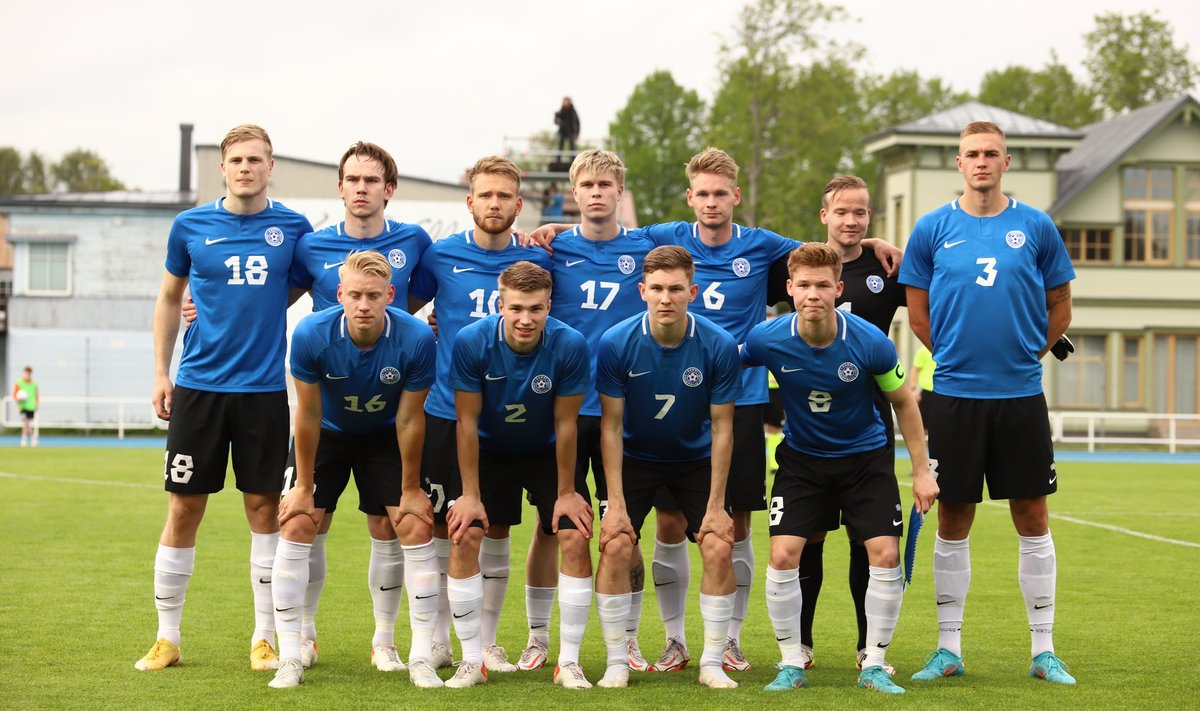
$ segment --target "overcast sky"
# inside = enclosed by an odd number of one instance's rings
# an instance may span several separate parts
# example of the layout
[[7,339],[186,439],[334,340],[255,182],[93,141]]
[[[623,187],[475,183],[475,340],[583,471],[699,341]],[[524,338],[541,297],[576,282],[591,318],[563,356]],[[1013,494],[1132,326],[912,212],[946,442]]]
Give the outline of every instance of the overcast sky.
[[[363,0],[341,4],[303,0],[195,0],[189,4],[160,0],[118,0],[111,2],[6,0],[0,12],[0,144],[37,150],[54,160],[75,146],[95,150],[107,159],[117,178],[142,189],[174,189],[178,177],[178,124],[194,123],[196,143],[217,143],[228,128],[240,122],[258,122],[269,130],[278,154],[333,163],[354,139],[373,140],[393,152],[404,174],[453,182],[478,156],[503,150],[506,138],[553,128],[552,116],[565,93],[575,98],[585,138],[600,138],[637,83],[660,67],[708,100],[719,85],[716,60],[722,37],[728,37],[742,3],[737,0],[615,0],[587,3],[541,0],[502,3],[471,0]],[[866,47],[868,67],[883,74],[902,67],[945,78],[957,89],[975,92],[984,72],[1012,64],[1042,67],[1052,48],[1078,74],[1082,74],[1083,34],[1093,28],[1093,14],[1110,10],[1129,14],[1150,6],[1173,25],[1177,43],[1189,43],[1192,61],[1200,61],[1200,3],[1195,0],[1091,0],[1009,0],[971,4],[925,0],[843,0],[854,20],[831,30]]]

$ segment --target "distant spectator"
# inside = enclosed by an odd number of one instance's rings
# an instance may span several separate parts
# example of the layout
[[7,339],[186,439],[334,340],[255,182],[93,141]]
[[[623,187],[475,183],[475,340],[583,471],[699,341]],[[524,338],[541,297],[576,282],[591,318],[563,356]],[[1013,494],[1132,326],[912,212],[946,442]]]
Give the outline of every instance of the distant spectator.
[[543,191],[543,207],[542,212],[543,222],[554,222],[557,217],[559,222],[564,215],[564,197],[557,187],[556,183],[552,183]]
[[38,446],[38,436],[34,426],[34,420],[39,403],[39,388],[32,378],[32,366],[26,366],[23,370],[22,377],[13,385],[12,397],[15,401],[22,419],[21,446]]
[[570,97],[564,97],[560,110],[555,113],[555,123],[558,128],[558,143],[559,161],[564,160],[562,153],[564,144],[569,145],[569,149],[572,154],[575,152],[577,140],[580,132],[580,120]]

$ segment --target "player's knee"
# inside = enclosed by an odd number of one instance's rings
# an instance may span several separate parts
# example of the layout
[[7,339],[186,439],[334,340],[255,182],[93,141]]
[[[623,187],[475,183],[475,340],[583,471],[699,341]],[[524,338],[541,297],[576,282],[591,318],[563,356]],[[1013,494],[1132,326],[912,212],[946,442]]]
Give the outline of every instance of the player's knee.
[[732,547],[728,542],[715,535],[706,535],[700,545],[703,561],[705,566],[716,565],[732,564]]
[[396,537],[396,532],[391,523],[390,519],[385,515],[367,515],[367,526],[370,537],[376,540],[390,540]]
[[562,553],[562,564],[564,572],[577,571],[573,575],[578,576],[580,569],[586,569],[589,575],[591,562],[588,540],[578,531],[573,529],[560,529],[557,534],[557,539]]
[[622,568],[629,568],[632,560],[633,543],[628,536],[622,535],[618,535],[606,543],[602,552],[602,556],[612,565]]
[[179,495],[172,495],[169,502],[166,527],[176,530],[190,530],[194,532],[198,527],[205,511],[207,497],[203,496]]
[[307,515],[299,515],[291,518],[286,521],[281,532],[283,539],[298,543],[312,543],[315,539],[317,531],[317,527],[312,518]]
[[656,515],[656,538],[664,543],[670,544],[683,542],[686,538],[687,520],[681,511],[673,510],[657,510]]

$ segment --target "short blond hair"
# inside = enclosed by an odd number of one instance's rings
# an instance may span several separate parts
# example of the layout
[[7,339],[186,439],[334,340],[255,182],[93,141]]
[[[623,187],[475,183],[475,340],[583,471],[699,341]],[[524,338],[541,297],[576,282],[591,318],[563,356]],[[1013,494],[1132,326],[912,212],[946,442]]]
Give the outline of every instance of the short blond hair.
[[517,261],[501,272],[498,279],[498,285],[503,299],[503,292],[510,289],[524,293],[531,293],[544,290],[548,292],[552,290],[553,282],[549,271],[529,261]]
[[695,271],[693,258],[687,250],[677,245],[667,245],[657,247],[650,251],[644,259],[643,264],[643,279],[648,275],[656,271],[677,269],[682,270],[686,273],[689,283],[693,281]]
[[693,180],[695,176],[704,173],[714,174],[728,178],[736,184],[740,170],[736,162],[724,150],[710,146],[693,156],[685,166],[685,174],[689,181]]
[[970,123],[964,128],[960,134],[960,140],[965,139],[967,136],[979,134],[994,134],[999,135],[1002,141],[1006,143],[1006,135],[1002,129],[995,123],[988,121],[975,121]]
[[273,147],[270,139],[265,129],[255,124],[241,124],[229,130],[221,142],[220,147],[222,160],[233,145],[245,141],[257,139],[262,140],[266,145],[268,157],[273,157]]
[[390,283],[392,274],[392,269],[387,259],[381,253],[371,250],[365,250],[350,255],[338,271],[339,279],[343,281],[351,274],[358,274],[366,276],[381,278]]
[[842,269],[841,256],[834,248],[825,243],[809,242],[796,248],[789,253],[787,265],[790,279],[798,268],[832,268],[835,282],[840,280]]
[[514,181],[519,192],[521,181],[521,170],[513,161],[507,158],[495,155],[491,155],[478,159],[468,174],[469,187],[473,190],[475,178],[480,175],[497,175],[508,178]]
[[573,188],[579,174],[585,171],[597,176],[607,173],[612,173],[618,186],[623,187],[625,182],[626,166],[618,155],[611,151],[600,149],[587,149],[578,154],[571,164],[569,171],[569,180]]
[[837,194],[845,190],[861,189],[869,192],[867,184],[863,179],[857,176],[847,175],[842,175],[835,177],[828,182],[825,187],[822,194],[822,206],[827,209],[830,203]]

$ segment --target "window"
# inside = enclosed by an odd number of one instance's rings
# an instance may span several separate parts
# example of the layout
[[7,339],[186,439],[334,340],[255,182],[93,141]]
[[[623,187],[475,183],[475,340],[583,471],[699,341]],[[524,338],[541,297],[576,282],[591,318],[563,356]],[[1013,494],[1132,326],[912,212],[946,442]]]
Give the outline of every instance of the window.
[[1125,220],[1124,260],[1131,263],[1166,264],[1171,262],[1175,211],[1174,169],[1168,168],[1153,168],[1131,167],[1124,170]]
[[1112,232],[1108,229],[1067,228],[1060,231],[1072,261],[1076,263],[1112,263]]
[[1077,335],[1072,334],[1072,339],[1075,345],[1075,353],[1067,360],[1059,363],[1055,381],[1055,406],[1060,408],[1103,409],[1106,402],[1105,335]]
[[1185,201],[1186,261],[1191,264],[1200,264],[1200,169],[1188,169],[1185,173]]
[[1145,407],[1142,384],[1142,378],[1143,340],[1141,336],[1123,336],[1120,378],[1121,376],[1121,407],[1128,409],[1141,409]]
[[26,242],[24,246],[24,257],[17,269],[23,268],[25,292],[32,295],[69,295],[71,290],[70,267],[71,244],[62,242]]
[[1197,355],[1200,336],[1168,334],[1155,336],[1154,369],[1154,402],[1152,406],[1155,411],[1182,414],[1197,414],[1197,402],[1200,398],[1200,370]]

